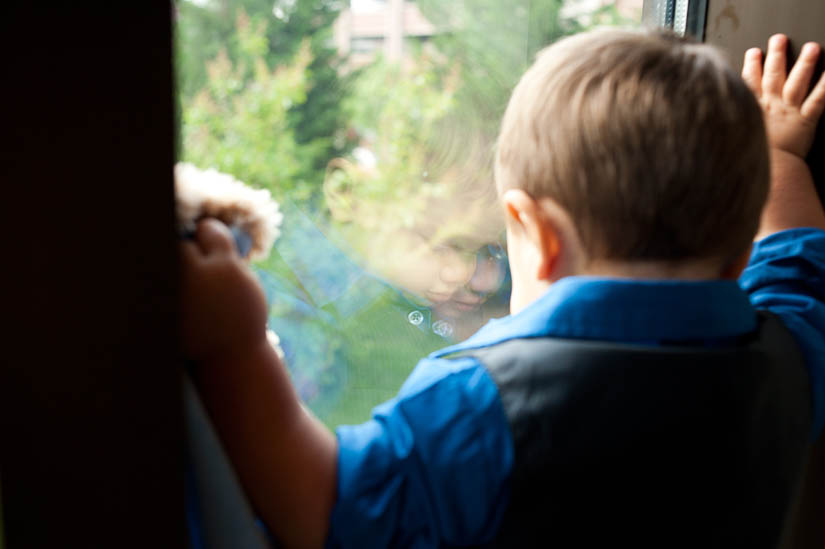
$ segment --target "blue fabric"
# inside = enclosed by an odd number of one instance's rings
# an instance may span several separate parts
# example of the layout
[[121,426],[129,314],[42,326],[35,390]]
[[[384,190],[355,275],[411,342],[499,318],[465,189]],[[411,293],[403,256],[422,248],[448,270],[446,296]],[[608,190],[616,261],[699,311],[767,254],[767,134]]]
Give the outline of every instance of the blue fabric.
[[491,538],[507,501],[505,480],[512,466],[513,448],[496,387],[485,370],[473,359],[422,361],[404,385],[396,398],[376,408],[372,420],[359,427],[339,427],[338,503],[333,515],[328,547],[433,547],[447,544],[463,544],[470,540],[483,540]]
[[812,229],[796,229],[775,235],[757,243],[740,283],[719,280],[692,282],[569,277],[554,283],[543,296],[516,315],[492,321],[466,341],[434,353],[420,362],[396,398],[376,408],[372,420],[360,426],[338,428],[338,497],[331,521],[328,547],[428,547],[453,544],[478,544],[494,536],[506,506],[513,450],[508,427],[493,380],[473,358],[447,360],[446,355],[517,338],[549,336],[651,344],[688,342],[703,345],[724,345],[756,329],[756,308],[769,310],[779,315],[796,337],[805,354],[813,388],[815,435],[821,431],[825,410],[825,232]]
[[812,441],[817,438],[825,425],[825,232],[817,229],[804,228],[785,231],[770,236],[756,243],[748,266],[740,279],[741,286],[749,295],[754,307],[770,311],[779,316],[796,339],[806,359],[810,382],[813,410]]
[[645,281],[626,279],[606,279],[582,276],[565,278],[555,282],[544,295],[516,315],[491,321],[466,341],[433,353],[432,358],[463,350],[487,346],[515,338],[553,336],[551,337],[657,344],[664,342],[727,339],[753,331],[756,326],[756,314],[745,295],[734,281],[683,282],[679,281]]

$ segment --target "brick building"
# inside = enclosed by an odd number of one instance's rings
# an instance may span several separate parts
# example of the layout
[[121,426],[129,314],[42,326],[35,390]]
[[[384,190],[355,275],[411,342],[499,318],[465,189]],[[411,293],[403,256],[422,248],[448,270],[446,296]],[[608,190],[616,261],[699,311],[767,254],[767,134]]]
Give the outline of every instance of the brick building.
[[422,15],[415,2],[407,0],[352,0],[349,8],[344,10],[334,24],[334,39],[339,52],[343,55],[349,54],[351,67],[358,67],[370,62],[378,52],[383,52],[388,59],[399,61],[403,59],[405,51],[404,44],[406,39],[425,41],[435,34],[435,27]]

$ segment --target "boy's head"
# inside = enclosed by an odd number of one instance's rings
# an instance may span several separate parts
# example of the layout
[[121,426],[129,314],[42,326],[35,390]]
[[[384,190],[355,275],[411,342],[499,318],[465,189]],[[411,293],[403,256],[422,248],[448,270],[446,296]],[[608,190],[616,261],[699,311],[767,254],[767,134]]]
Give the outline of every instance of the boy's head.
[[[506,205],[515,297],[519,277],[550,278],[564,256],[557,252],[574,247],[580,252],[565,265],[565,274],[597,273],[596,265],[627,264],[667,266],[661,278],[693,264],[713,267],[717,277],[749,249],[767,193],[769,178],[767,145],[760,107],[742,80],[714,49],[669,35],[618,30],[601,30],[567,38],[542,51],[516,87],[503,120],[496,159],[496,181]],[[551,236],[531,235],[530,211],[520,211],[521,200],[534,201],[538,223],[550,219]],[[514,246],[557,255],[555,264],[540,264],[535,254]]]

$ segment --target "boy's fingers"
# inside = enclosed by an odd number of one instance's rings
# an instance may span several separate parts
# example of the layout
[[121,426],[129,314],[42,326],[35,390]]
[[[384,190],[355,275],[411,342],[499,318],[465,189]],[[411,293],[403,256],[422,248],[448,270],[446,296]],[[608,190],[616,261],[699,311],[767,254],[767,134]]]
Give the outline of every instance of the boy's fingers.
[[787,39],[783,34],[778,34],[771,37],[768,43],[768,49],[766,57],[762,82],[762,89],[764,93],[776,96],[781,96],[786,77],[786,61]]
[[819,54],[819,46],[814,43],[809,43],[803,46],[798,59],[792,68],[783,89],[783,100],[790,105],[797,106],[802,104],[807,94]]
[[220,221],[211,218],[207,218],[198,223],[196,231],[196,242],[203,253],[207,255],[214,253],[237,253],[232,235],[228,227]]
[[825,110],[825,72],[820,77],[816,85],[805,100],[801,107],[800,112],[802,116],[810,120],[818,120],[822,115]]
[[761,60],[762,56],[762,51],[758,48],[750,48],[745,53],[742,71],[742,78],[757,98],[761,96],[762,64]]
[[196,243],[192,241],[182,240],[180,243],[180,248],[183,265],[193,265],[197,262],[198,258],[202,255]]

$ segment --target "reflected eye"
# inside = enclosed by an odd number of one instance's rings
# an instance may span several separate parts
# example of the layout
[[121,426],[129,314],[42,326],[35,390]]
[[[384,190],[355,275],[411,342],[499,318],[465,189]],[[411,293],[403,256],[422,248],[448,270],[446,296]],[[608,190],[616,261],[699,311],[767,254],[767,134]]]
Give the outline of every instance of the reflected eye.
[[478,253],[480,258],[487,258],[492,259],[496,261],[506,261],[507,258],[505,249],[501,245],[497,244],[490,244],[480,249]]
[[474,261],[478,258],[479,251],[474,248],[463,246],[456,244],[447,243],[434,246],[432,249],[435,253],[443,257],[448,257],[458,258],[467,263]]

